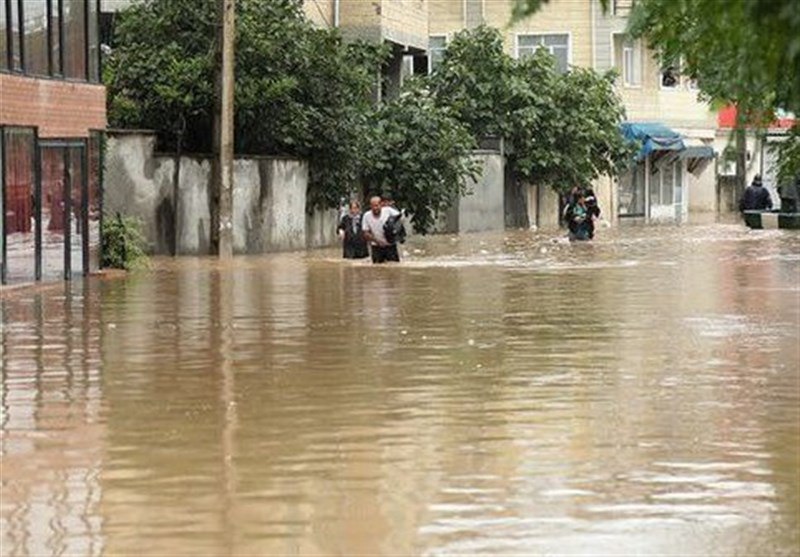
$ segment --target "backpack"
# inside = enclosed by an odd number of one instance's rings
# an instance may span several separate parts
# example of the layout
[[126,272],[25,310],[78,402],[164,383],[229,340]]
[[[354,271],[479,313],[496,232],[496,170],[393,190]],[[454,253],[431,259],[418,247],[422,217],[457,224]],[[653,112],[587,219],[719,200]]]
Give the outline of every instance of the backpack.
[[389,244],[404,243],[407,235],[405,228],[402,222],[402,214],[397,214],[389,217],[384,225],[384,233],[386,240]]

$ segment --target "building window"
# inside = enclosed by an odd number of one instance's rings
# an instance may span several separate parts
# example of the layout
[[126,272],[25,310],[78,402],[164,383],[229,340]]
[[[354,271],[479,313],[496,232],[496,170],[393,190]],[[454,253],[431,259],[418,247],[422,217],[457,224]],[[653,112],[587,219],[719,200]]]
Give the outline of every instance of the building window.
[[45,2],[25,2],[24,7],[24,67],[26,73],[34,75],[50,75],[49,55],[47,6]]
[[634,0],[612,0],[612,11],[613,15],[620,17],[625,17],[629,16],[633,6]]
[[0,2],[0,70],[7,70],[9,66],[9,39],[8,35],[9,31],[7,8],[6,2]]
[[636,165],[634,168],[620,177],[618,190],[619,196],[619,216],[624,217],[638,217],[645,216],[645,165],[642,163]]
[[640,87],[642,84],[642,48],[640,40],[632,41],[621,35],[614,35],[614,52],[615,66],[620,72],[622,78],[622,82],[625,87]]
[[682,190],[683,172],[681,160],[672,160],[661,164],[650,178],[650,202],[651,206],[667,206],[680,203],[682,202]]
[[567,71],[569,63],[569,34],[527,34],[517,36],[517,57],[521,58],[532,55],[540,48],[547,50],[556,60],[556,65],[559,72],[564,73]]
[[4,232],[3,246],[3,282],[30,282],[36,279],[36,256],[35,247],[37,234],[36,201],[37,196],[35,164],[35,150],[36,138],[34,130],[30,128],[4,128],[3,133],[3,170],[2,174],[3,216],[4,226],[0,233]]
[[442,62],[446,48],[446,36],[429,36],[429,46],[428,50],[429,54],[429,73],[434,71]]
[[662,57],[661,68],[661,73],[660,80],[662,89],[666,89],[675,90],[680,88],[681,84],[681,62],[680,58],[666,59]]
[[23,43],[22,45],[21,13],[20,6],[23,4],[17,0],[6,0],[7,8],[7,14],[10,18],[9,26],[10,30],[9,37],[10,37],[9,52],[9,69],[16,71],[22,71],[22,53]]
[[94,0],[88,0],[88,16],[87,20],[89,24],[87,29],[88,51],[88,79],[92,82],[100,82],[100,51],[99,28],[99,4]]
[[484,0],[464,0],[464,13],[465,27],[469,29],[477,27],[484,23]]
[[86,16],[85,11],[85,0],[62,0],[63,4],[64,56],[64,75],[68,78],[85,80],[87,75],[87,41],[85,23]]
[[34,76],[52,76],[99,82],[99,5],[98,0],[0,0],[0,70],[8,70]]

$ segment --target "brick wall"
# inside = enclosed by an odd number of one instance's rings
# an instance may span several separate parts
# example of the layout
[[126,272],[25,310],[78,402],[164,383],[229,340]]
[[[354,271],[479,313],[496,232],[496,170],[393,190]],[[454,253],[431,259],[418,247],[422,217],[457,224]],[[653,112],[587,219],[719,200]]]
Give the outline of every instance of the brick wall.
[[101,85],[32,78],[5,74],[0,74],[0,125],[38,126],[41,138],[87,137],[89,129],[106,129],[106,88]]

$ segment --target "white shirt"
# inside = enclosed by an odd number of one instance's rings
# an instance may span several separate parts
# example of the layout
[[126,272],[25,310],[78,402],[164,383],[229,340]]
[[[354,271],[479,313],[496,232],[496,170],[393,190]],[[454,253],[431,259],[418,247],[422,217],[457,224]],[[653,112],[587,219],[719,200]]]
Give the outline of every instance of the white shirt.
[[388,219],[392,216],[400,214],[399,210],[386,206],[381,209],[380,216],[376,217],[371,210],[366,212],[362,218],[362,231],[371,233],[374,239],[371,241],[371,245],[384,245],[387,243],[384,231],[384,226]]

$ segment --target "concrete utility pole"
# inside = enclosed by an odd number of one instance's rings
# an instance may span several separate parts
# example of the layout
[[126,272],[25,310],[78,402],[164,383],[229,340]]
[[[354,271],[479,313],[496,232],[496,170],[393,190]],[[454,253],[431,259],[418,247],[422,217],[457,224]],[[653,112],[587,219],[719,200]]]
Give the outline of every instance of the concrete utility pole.
[[218,254],[220,258],[231,258],[233,253],[233,180],[234,138],[234,56],[235,34],[235,0],[220,0],[220,15],[222,19],[222,50],[221,63],[222,69],[220,73],[221,85],[221,110],[219,132],[219,162],[218,167],[220,174],[217,182],[220,186],[219,197],[219,235]]

